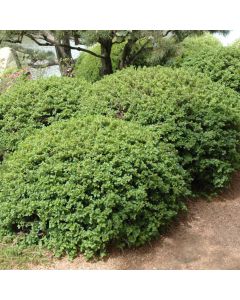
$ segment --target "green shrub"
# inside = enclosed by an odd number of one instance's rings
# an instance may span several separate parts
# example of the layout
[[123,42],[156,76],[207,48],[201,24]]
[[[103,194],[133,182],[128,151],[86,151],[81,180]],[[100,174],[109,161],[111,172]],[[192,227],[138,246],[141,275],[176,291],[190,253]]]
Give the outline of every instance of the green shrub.
[[160,135],[162,139],[175,145],[181,158],[181,163],[188,172],[195,190],[199,188],[203,192],[212,192],[224,186],[228,181],[233,170],[239,167],[239,136],[240,96],[234,91],[212,81],[204,75],[197,75],[189,70],[154,67],[135,70],[129,68],[106,77],[92,86],[83,102],[81,113],[86,114],[101,114],[126,120],[139,122],[143,125],[152,125],[157,131],[160,127]]
[[61,119],[66,119],[72,116],[78,110],[81,103],[81,96],[88,87],[89,84],[85,81],[70,78],[66,78],[51,77],[51,78],[36,80],[30,80],[26,82],[21,82],[15,85],[0,96],[0,157],[3,157],[6,153],[14,150],[19,142],[27,136],[36,128],[41,128]]
[[209,33],[198,36],[189,36],[185,38],[181,44],[182,51],[184,54],[193,52],[195,53],[199,51],[200,50],[204,49],[205,51],[215,49],[224,47],[223,46],[221,42],[220,42],[218,38]]
[[230,46],[233,47],[240,48],[240,39],[238,39],[234,41]]
[[16,232],[23,232],[26,237],[26,242],[30,244],[41,243],[54,250],[58,256],[66,252],[72,257],[76,255],[79,249],[88,259],[95,255],[104,255],[108,246],[113,245],[120,247],[141,245],[158,234],[161,229],[184,207],[182,200],[188,193],[185,182],[186,174],[178,163],[178,159],[172,146],[159,142],[154,132],[137,124],[99,116],[81,118],[58,122],[46,128],[35,131],[35,135],[29,137],[21,143],[18,149],[3,162],[0,178],[0,235],[4,236]]
[[[100,70],[101,66],[101,59],[87,53],[82,53],[77,60],[74,70],[74,73],[76,77],[83,78],[88,81],[90,82],[94,82],[100,80],[101,78]],[[111,56],[112,62],[113,72],[115,72],[118,66],[118,65],[122,52],[125,43],[120,43],[122,44],[114,44],[112,48]],[[99,44],[97,44],[90,49],[97,54],[101,53]]]
[[186,43],[185,48],[182,54],[175,63],[176,66],[191,68],[193,68],[195,71],[204,73],[210,77],[213,81],[218,82],[224,85],[233,89],[238,92],[240,92],[240,48],[235,46],[231,46],[225,47],[220,45],[216,42],[215,46],[213,41],[212,44],[203,44],[201,47],[201,43],[193,43],[193,45]]

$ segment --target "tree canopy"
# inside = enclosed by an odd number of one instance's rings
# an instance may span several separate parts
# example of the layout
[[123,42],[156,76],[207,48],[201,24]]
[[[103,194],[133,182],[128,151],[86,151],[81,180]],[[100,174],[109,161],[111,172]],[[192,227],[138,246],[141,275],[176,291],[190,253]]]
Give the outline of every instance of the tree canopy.
[[[32,60],[29,64],[33,67],[40,67],[50,65],[59,65],[60,70],[62,75],[68,76],[72,76],[74,61],[72,55],[71,50],[75,50],[88,53],[101,60],[101,67],[100,74],[104,75],[113,73],[113,69],[111,55],[112,48],[114,44],[125,43],[118,65],[118,70],[133,64],[144,54],[148,54],[148,63],[151,61],[166,62],[168,58],[174,56],[177,52],[177,47],[180,42],[188,36],[193,35],[200,35],[207,31],[200,30],[196,31],[166,30],[16,30],[14,31],[1,31],[0,36],[0,44],[9,43],[15,47],[21,45],[24,37],[28,38],[38,45],[47,47],[51,46],[55,47],[56,55],[56,59],[46,57],[46,52],[44,60],[39,53],[33,57],[28,53]],[[100,43],[100,53],[92,51],[89,47],[97,43]],[[227,34],[227,31],[219,31],[224,34]],[[153,54],[153,57],[149,56],[149,53]],[[217,32],[212,30],[211,33]],[[18,47],[21,51],[25,51]]]

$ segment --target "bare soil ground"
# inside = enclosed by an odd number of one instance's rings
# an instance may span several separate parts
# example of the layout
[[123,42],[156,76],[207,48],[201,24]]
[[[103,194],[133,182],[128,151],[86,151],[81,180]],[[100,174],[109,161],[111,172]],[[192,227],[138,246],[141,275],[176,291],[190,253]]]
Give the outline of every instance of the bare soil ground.
[[59,260],[53,259],[52,264],[48,266],[32,266],[33,269],[125,269],[123,270],[163,269],[240,269],[240,172],[234,176],[231,186],[225,193],[209,202],[202,199],[188,202],[188,212],[186,216],[181,217],[179,221],[163,236],[149,245],[136,249],[128,249],[123,252],[114,250],[110,254],[108,258],[104,260],[95,262],[87,262],[81,255],[72,262],[65,258]]

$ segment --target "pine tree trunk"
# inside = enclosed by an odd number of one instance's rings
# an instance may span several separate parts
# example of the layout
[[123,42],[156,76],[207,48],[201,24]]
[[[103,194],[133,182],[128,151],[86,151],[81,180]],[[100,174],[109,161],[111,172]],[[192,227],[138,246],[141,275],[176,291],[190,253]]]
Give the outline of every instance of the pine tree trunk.
[[101,55],[105,57],[103,58],[101,58],[101,71],[100,69],[101,76],[102,76],[114,73],[113,72],[111,56],[112,42],[110,39],[106,39],[104,40],[100,40],[101,48]]
[[131,62],[131,54],[134,43],[138,40],[136,39],[129,39],[125,46],[124,47],[121,59],[119,63],[118,67],[120,70],[124,68],[129,66]]
[[[59,68],[62,76],[65,76],[72,77],[73,65],[73,60],[70,48],[62,46],[55,46],[56,53],[59,64]],[[70,40],[68,36],[66,35],[58,41],[60,44],[65,45],[70,45]]]

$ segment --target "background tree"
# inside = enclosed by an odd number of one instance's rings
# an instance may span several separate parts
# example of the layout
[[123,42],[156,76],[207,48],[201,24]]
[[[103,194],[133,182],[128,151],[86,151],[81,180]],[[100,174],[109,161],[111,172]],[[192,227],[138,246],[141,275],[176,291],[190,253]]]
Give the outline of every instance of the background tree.
[[[101,59],[101,76],[113,73],[111,54],[113,44],[125,43],[120,60],[119,59],[118,70],[133,64],[144,54],[154,53],[157,58],[166,62],[168,58],[176,54],[177,45],[185,38],[190,35],[200,35],[207,31],[200,30],[196,31],[166,30],[94,30],[86,31],[78,30],[43,30],[27,31],[19,30],[17,31],[2,31],[0,37],[0,43],[21,44],[25,36],[40,46],[51,46],[55,47],[56,55],[56,60],[47,61],[49,65],[58,64],[62,75],[65,76],[72,76],[72,72],[74,63],[71,50],[82,51]],[[99,54],[87,48],[97,43],[100,44],[101,50]],[[39,66],[35,61],[31,66]],[[217,31],[225,34],[229,31]],[[216,30],[212,30],[211,33],[217,32]],[[163,47],[164,45],[169,47]],[[85,45],[85,47],[80,45]]]
[[[72,56],[71,50],[75,50],[88,52],[101,58],[101,56],[83,47],[73,45],[80,45],[76,37],[76,33],[72,31],[65,30],[61,31],[51,30],[19,31],[0,31],[0,44],[4,46],[9,45],[17,50],[21,49],[21,51],[28,55],[29,55],[31,62],[27,64],[32,67],[37,67],[37,68],[50,66],[55,65],[59,65],[60,72],[64,76],[71,76],[71,73],[74,62]],[[38,45],[45,47],[55,47],[56,57],[52,58],[52,51],[43,54],[40,50],[38,54],[37,51],[34,51],[35,56],[34,59],[31,55],[31,49],[27,49],[19,46],[23,43],[24,36],[28,38]]]
[[96,44],[100,44],[101,50],[100,54],[101,56],[101,62],[100,75],[104,75],[113,73],[113,64],[111,55],[114,44],[120,44],[125,43],[118,64],[118,69],[122,69],[131,65],[149,65],[164,64],[171,58],[178,54],[179,44],[187,37],[193,35],[201,35],[207,32],[213,33],[218,32],[226,35],[229,31],[220,31],[214,30],[208,31],[200,30],[196,31],[166,30],[112,30],[108,31],[75,31],[74,33],[78,40],[81,40],[81,43],[89,47]]

